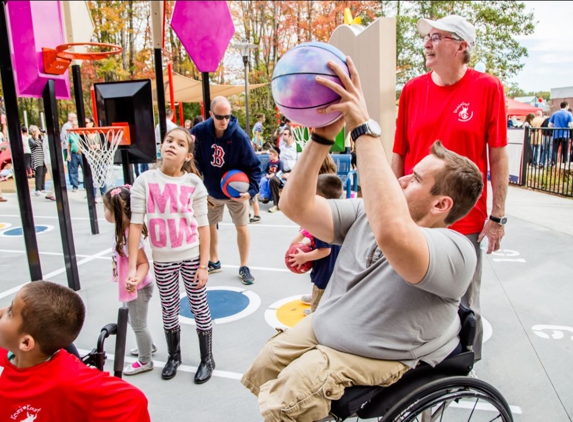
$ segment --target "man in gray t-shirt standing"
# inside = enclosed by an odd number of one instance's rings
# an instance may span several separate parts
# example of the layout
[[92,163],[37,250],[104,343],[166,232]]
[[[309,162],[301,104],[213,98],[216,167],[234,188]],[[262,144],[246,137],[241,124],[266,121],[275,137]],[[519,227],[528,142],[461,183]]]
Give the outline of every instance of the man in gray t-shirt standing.
[[[368,115],[358,75],[352,61],[348,58],[349,78],[335,65],[331,66],[343,83],[343,88],[319,76],[316,81],[341,95],[340,103],[327,107],[325,112],[341,111],[344,118],[326,127],[316,129],[285,186],[280,203],[281,210],[296,223],[326,242],[342,245],[332,277],[316,312],[291,329],[277,335],[266,344],[253,365],[242,378],[242,382],[257,398],[265,421],[316,421],[328,416],[331,401],[341,397],[346,387],[353,385],[390,385],[421,360],[435,366],[457,347],[460,327],[457,312],[460,299],[470,283],[477,262],[475,250],[467,238],[446,228],[471,210],[481,194],[483,187],[482,174],[471,161],[447,150],[438,141],[433,145],[431,154],[418,163],[411,174],[395,180],[380,140],[380,127]],[[315,195],[314,187],[320,166],[344,123],[350,132],[356,147],[363,200],[327,200]]]

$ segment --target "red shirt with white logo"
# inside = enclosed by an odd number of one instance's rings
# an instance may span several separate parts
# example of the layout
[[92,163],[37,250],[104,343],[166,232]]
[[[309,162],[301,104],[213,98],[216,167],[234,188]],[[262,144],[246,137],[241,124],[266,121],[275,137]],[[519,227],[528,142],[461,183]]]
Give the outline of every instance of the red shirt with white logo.
[[147,408],[147,399],[140,390],[120,379],[85,365],[78,359],[64,350],[58,351],[50,360],[35,366],[21,369],[13,365],[8,358],[8,352],[0,347],[0,421],[37,422],[76,422],[80,421],[91,422],[106,422],[113,421],[146,422],[150,420]]
[[[431,146],[436,140],[440,140],[446,148],[469,158],[477,165],[484,176],[484,186],[487,186],[487,146],[494,148],[507,146],[506,112],[504,91],[501,82],[494,76],[468,68],[461,80],[451,86],[438,86],[432,81],[431,72],[410,80],[404,87],[399,100],[399,110],[393,152],[404,156],[404,175],[410,174],[417,163],[430,153]],[[465,218],[455,223],[451,228],[463,234],[480,233],[487,218],[487,188],[483,193],[476,205]]]

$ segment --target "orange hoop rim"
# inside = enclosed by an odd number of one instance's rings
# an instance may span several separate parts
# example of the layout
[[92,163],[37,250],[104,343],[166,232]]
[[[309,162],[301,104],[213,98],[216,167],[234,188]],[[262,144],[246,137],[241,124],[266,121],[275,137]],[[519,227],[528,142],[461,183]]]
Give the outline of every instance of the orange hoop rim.
[[[96,60],[108,57],[112,55],[119,54],[123,51],[122,47],[114,44],[90,42],[82,42],[78,43],[70,43],[59,45],[55,48],[58,57],[70,60]],[[76,52],[68,51],[66,50],[77,46],[81,46],[111,48],[111,51],[101,52]]]
[[125,130],[125,128],[129,128],[129,125],[118,125],[114,126],[95,126],[91,128],[84,127],[70,128],[66,130],[69,132],[76,132],[80,133],[83,132],[87,133],[100,132],[107,132],[113,130]]
[[85,127],[71,128],[67,130],[68,132],[77,133],[80,135],[86,135],[92,133],[105,133],[107,138],[108,133],[113,131],[116,132],[119,130],[123,131],[122,138],[119,143],[120,146],[127,146],[131,145],[131,138],[130,129],[129,125],[120,125],[118,124],[113,126],[102,126],[89,128]]

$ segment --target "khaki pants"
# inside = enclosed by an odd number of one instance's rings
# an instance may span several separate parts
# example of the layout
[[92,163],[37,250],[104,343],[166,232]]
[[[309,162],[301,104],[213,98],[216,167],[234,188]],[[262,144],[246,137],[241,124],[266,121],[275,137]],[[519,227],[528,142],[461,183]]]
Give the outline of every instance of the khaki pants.
[[312,329],[312,315],[309,315],[293,328],[278,334],[267,343],[257,357],[253,365],[244,375],[241,381],[253,394],[257,395],[262,415],[266,421],[280,422],[284,421],[309,422],[320,420],[328,415],[332,400],[337,400],[342,396],[345,388],[354,385],[373,385],[387,386],[397,382],[409,368],[400,362],[371,359],[337,351],[328,347],[319,345]]
[[313,286],[312,292],[311,311],[315,312],[325,291],[325,289],[319,289],[314,283]]

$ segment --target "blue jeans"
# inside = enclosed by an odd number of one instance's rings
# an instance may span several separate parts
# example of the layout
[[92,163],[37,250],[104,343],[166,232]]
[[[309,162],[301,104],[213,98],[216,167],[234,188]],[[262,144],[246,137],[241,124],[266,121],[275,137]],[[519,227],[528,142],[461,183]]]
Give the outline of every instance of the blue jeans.
[[538,165],[539,163],[539,154],[541,145],[532,145],[532,164],[534,165]]
[[149,170],[149,164],[147,163],[143,163],[139,164],[134,164],[134,169],[136,177],[140,175],[142,173],[148,170]]
[[545,165],[543,166],[550,165],[551,163],[552,157],[553,143],[552,139],[550,136],[544,135],[543,137],[541,150],[540,165]]
[[[103,186],[99,188],[102,197],[103,199],[103,197],[107,191],[107,185],[104,184]],[[94,197],[98,196],[97,195],[97,189],[94,185],[93,192],[94,190]]]
[[80,165],[83,171],[82,156],[80,153],[70,153],[71,159],[68,163],[68,169],[69,181],[72,186],[72,188],[77,189],[79,186],[79,176],[78,171]]

